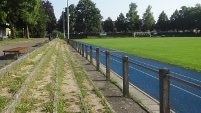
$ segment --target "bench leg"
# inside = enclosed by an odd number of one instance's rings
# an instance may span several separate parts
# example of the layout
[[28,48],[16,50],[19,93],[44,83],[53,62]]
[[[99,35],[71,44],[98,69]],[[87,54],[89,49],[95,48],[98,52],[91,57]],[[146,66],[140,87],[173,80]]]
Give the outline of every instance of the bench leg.
[[19,53],[16,53],[16,61],[18,59],[19,55]]
[[6,59],[5,54],[6,56],[6,52],[4,52],[4,57],[2,58]]

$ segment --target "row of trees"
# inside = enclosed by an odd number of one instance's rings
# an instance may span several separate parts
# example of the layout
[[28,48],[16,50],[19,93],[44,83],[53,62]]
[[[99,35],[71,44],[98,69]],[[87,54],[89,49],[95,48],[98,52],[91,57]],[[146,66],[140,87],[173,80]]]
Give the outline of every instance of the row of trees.
[[[182,6],[180,10],[175,10],[175,11],[171,16],[169,19],[164,11],[162,11],[162,12],[159,16],[157,21],[155,21],[153,15],[152,10],[151,12],[152,7],[149,5],[146,10],[141,19],[139,15],[138,14],[137,7],[137,3],[131,3],[129,6],[129,10],[124,17],[124,13],[120,13],[116,20],[114,22],[109,16],[105,21],[101,22],[102,18],[100,11],[96,6],[91,0],[80,0],[76,7],[72,3],[69,7],[70,27],[70,31],[71,33],[78,32],[78,33],[83,32],[87,33],[87,34],[91,32],[98,32],[102,31],[109,32],[123,32],[144,31],[154,31],[152,30],[161,31],[171,31],[175,32],[182,31],[186,31],[191,32],[195,30],[200,30],[201,24],[201,5],[196,3],[195,7],[190,7]],[[58,28],[61,32],[63,29],[63,23],[67,23],[67,17],[66,10],[61,16],[58,22]],[[66,24],[64,24],[67,31],[67,29]]]
[[121,14],[117,17],[117,20],[113,22],[113,21],[109,16],[103,23],[103,27],[104,31],[109,32],[123,32],[144,31],[153,30],[154,28],[155,22],[152,11],[151,10],[152,7],[149,5],[146,10],[144,14],[142,19],[141,20],[138,14],[137,7],[138,6],[134,3],[131,3],[129,6],[129,10],[125,17],[123,13],[119,13]]
[[[69,11],[70,15],[69,14],[70,21],[69,19],[70,27],[70,32],[73,33],[78,32],[76,33],[81,33],[83,32],[88,34],[92,32],[98,32],[102,31],[109,32],[123,32],[132,31],[147,30],[151,30],[154,28],[155,22],[153,15],[151,11],[151,6],[149,5],[146,10],[146,11],[143,16],[143,19],[140,19],[137,10],[137,6],[134,2],[129,5],[130,9],[126,15],[126,18],[121,12],[115,23],[109,16],[103,23],[102,21],[102,17],[100,13],[100,11],[96,6],[91,0],[80,0],[77,6],[73,5],[72,3],[69,7]],[[63,12],[58,22],[58,27],[59,31],[63,31],[64,26],[62,25],[65,25],[65,29],[67,30],[66,24],[67,22],[67,16],[66,11],[64,12]]]
[[201,30],[201,6],[200,4],[196,4],[195,7],[190,7],[182,6],[180,10],[177,10],[177,8],[173,14],[172,14],[170,18],[169,19],[164,11],[159,15],[157,22],[155,22],[153,15],[153,14],[151,11],[151,6],[149,5],[143,15],[142,19],[140,19],[138,14],[137,13],[136,8],[137,10],[137,6],[135,3],[131,3],[130,6],[130,8],[128,12],[125,17],[121,12],[116,21],[113,21],[109,16],[103,24],[103,29],[107,32],[111,32],[118,31],[116,32],[140,31],[146,31],[151,30],[149,31],[155,30],[160,32],[160,31],[164,32],[165,31],[171,31],[176,32],[181,31],[186,32],[184,31],[191,32]]
[[[180,10],[176,10],[169,19],[164,11],[159,15],[157,23],[154,19],[153,14],[151,11],[151,6],[149,5],[146,10],[141,19],[138,14],[137,7],[136,3],[131,3],[129,6],[129,10],[126,14],[120,13],[116,20],[114,21],[109,17],[104,21],[102,21],[102,17],[99,10],[94,3],[90,0],[79,0],[77,6],[71,4],[69,7],[70,33],[84,33],[88,34],[101,31],[110,32],[122,32],[145,31],[154,31],[152,30],[161,31],[191,31],[189,32],[195,31],[199,31],[201,28],[201,5],[199,4],[195,5],[195,7],[190,7],[182,6]],[[64,24],[67,31],[67,24],[66,26],[67,20],[67,8],[62,14],[57,24],[57,22],[52,4],[47,0],[0,0],[0,27],[8,23],[11,30],[12,36],[14,39],[16,36],[21,37],[28,37],[26,38],[33,37],[44,37],[45,33],[52,33],[53,30],[57,29],[63,33]]]
[[178,10],[176,9],[174,13],[173,13],[169,19],[164,11],[159,15],[159,18],[156,24],[155,28],[160,31],[170,31],[168,30],[177,31],[184,31],[193,32],[198,32],[198,30],[201,30],[201,4],[196,4],[195,7],[190,7],[182,6],[180,10]]
[[56,28],[56,17],[55,17],[53,8],[51,4],[48,0],[2,0],[0,2],[0,26],[2,26],[8,23],[11,30],[12,37],[15,38],[16,36],[29,38],[31,34],[31,37],[44,37],[46,31],[51,32]]

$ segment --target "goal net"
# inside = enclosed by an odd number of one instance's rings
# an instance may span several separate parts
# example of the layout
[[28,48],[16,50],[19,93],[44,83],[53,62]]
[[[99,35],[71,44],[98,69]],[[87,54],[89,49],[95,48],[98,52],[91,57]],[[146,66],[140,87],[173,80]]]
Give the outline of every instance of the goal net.
[[134,32],[133,35],[134,37],[139,36],[147,36],[151,37],[151,32]]

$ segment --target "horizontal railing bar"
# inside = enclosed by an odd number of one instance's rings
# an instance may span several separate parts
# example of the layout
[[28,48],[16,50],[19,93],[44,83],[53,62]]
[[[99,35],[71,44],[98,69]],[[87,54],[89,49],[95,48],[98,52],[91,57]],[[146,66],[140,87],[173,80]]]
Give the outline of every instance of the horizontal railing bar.
[[107,51],[103,50],[100,50],[101,53],[105,53]]
[[119,59],[123,59],[122,58],[116,55],[112,54],[110,54],[111,56]]
[[131,61],[127,61],[130,63],[134,65],[136,65],[143,68],[153,72],[159,74],[159,71],[157,70],[152,69],[148,67],[142,65]]
[[175,80],[182,83],[195,88],[201,90],[201,86],[198,85],[184,80],[173,76],[168,74],[168,75],[170,78],[171,79]]

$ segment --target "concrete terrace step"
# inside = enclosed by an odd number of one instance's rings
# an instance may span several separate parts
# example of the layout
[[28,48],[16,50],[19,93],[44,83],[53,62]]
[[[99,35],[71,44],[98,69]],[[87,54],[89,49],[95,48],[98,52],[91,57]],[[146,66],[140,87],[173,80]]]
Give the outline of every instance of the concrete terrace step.
[[130,92],[132,95],[136,95],[133,97],[138,100],[134,101],[133,100],[132,98],[126,98],[121,95],[123,95],[121,90],[120,88],[122,87],[123,83],[122,79],[116,75],[117,74],[111,72],[111,78],[116,81],[118,82],[117,85],[114,84],[109,81],[106,81],[106,79],[104,75],[101,72],[105,73],[104,70],[105,70],[104,66],[100,66],[101,69],[99,70],[103,70],[100,72],[98,71],[97,72],[95,67],[89,63],[90,62],[76,52],[75,51],[73,48],[69,47],[77,60],[82,65],[85,70],[87,75],[88,75],[95,85],[102,93],[108,102],[111,106],[114,111],[118,113],[130,113],[134,112],[139,113],[144,113],[148,112],[159,113],[159,107],[158,103],[142,92],[138,89],[130,85]]

